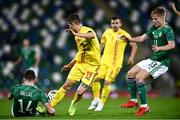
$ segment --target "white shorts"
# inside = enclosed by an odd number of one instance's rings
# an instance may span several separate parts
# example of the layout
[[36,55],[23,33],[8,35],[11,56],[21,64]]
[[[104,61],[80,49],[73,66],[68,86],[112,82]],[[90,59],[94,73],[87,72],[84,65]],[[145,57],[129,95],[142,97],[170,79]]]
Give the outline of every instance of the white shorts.
[[149,73],[150,73],[151,76],[155,79],[166,72],[167,72],[168,68],[168,67],[165,66],[160,63],[161,62],[150,60],[152,59],[145,59],[147,60],[143,60],[136,64],[141,68],[144,69]]

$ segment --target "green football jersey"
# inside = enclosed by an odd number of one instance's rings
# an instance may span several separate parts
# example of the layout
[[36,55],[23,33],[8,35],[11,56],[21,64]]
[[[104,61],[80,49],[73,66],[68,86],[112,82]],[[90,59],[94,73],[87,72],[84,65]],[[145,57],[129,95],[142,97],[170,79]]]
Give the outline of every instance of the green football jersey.
[[32,116],[36,115],[36,108],[39,101],[41,101],[43,104],[48,103],[48,99],[44,92],[35,86],[29,85],[16,85],[16,87],[15,85],[11,91],[11,96],[14,100],[12,108],[12,113],[13,111],[14,116]]
[[[155,27],[154,26],[149,29],[146,33],[147,36],[152,39],[152,45],[157,45],[158,47],[167,45],[168,43],[168,41],[173,41],[175,38],[175,36],[172,28],[167,24],[161,28]],[[171,51],[169,50],[165,50],[167,51],[162,51],[154,52],[154,50],[150,58],[151,59],[155,61],[159,61],[160,62],[164,65],[168,67],[170,63],[170,53]]]
[[36,60],[35,55],[35,50],[33,48],[29,47],[30,48],[23,47],[20,52],[20,56],[22,57],[23,61],[23,62],[25,69],[27,69],[35,64]]

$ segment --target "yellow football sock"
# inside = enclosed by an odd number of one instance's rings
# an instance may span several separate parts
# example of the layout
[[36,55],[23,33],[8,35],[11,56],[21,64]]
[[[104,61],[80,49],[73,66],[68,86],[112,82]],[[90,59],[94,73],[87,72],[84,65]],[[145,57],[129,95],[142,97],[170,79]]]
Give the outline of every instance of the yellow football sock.
[[103,103],[105,103],[107,98],[108,98],[109,92],[110,94],[111,85],[104,85],[102,92],[101,101],[101,103],[105,104]]
[[94,99],[97,98],[99,98],[100,94],[100,89],[101,87],[100,82],[93,82],[92,85],[92,90]]
[[72,101],[73,103],[73,104],[78,102],[82,97],[82,95],[78,95],[76,92],[75,95]]
[[67,91],[62,87],[61,87],[54,96],[50,103],[51,106],[53,107],[57,105],[64,97]]

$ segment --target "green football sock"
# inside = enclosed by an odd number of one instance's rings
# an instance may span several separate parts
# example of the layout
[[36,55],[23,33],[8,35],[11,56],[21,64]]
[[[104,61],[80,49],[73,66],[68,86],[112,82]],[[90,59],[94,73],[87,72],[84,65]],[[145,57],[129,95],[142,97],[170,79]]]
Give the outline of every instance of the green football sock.
[[142,82],[137,84],[137,88],[140,98],[141,104],[147,104],[147,88],[145,82]]
[[137,99],[137,93],[136,80],[133,78],[128,78],[127,82],[128,80],[128,89],[130,93],[131,97],[131,99]]

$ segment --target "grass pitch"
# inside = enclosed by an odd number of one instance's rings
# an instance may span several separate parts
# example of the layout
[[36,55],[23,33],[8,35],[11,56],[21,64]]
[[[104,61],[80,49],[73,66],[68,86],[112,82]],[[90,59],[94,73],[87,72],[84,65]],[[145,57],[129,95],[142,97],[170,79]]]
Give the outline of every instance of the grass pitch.
[[119,104],[126,102],[128,98],[108,99],[107,103],[105,105],[104,110],[100,112],[96,112],[87,110],[87,109],[90,104],[91,100],[89,99],[83,99],[79,102],[77,110],[75,116],[72,117],[68,116],[67,112],[72,98],[65,98],[61,103],[56,106],[56,115],[51,117],[23,117],[17,118],[11,117],[11,109],[10,111],[12,101],[6,100],[0,100],[0,119],[4,119],[8,120],[15,119],[19,119],[23,120],[24,119],[28,120],[37,119],[45,120],[62,119],[180,119],[180,98],[149,98],[148,101],[149,107],[150,105],[151,112],[141,117],[136,117],[134,114],[136,110],[136,109],[133,108],[127,109],[119,107]]

